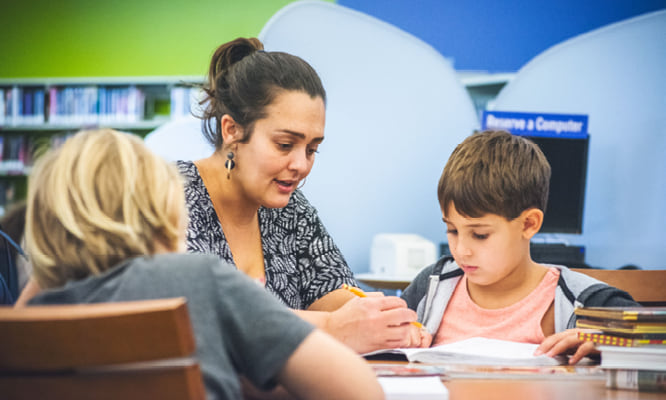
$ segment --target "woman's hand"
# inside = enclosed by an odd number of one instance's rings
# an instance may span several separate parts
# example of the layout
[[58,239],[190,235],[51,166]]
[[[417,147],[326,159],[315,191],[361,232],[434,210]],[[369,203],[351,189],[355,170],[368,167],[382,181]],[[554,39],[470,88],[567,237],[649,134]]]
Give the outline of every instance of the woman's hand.
[[589,354],[597,354],[599,353],[593,342],[578,340],[578,332],[584,331],[579,329],[570,329],[552,335],[546,338],[536,350],[535,355],[545,354],[551,357],[567,352],[575,350],[574,354],[569,357],[569,364],[575,364]]
[[353,298],[338,309],[330,314],[324,330],[359,353],[364,353],[376,350],[388,348],[407,347],[414,339],[412,329],[419,329],[410,323],[417,320],[416,312],[407,308],[405,301],[397,297],[391,296],[369,296],[364,298],[359,297]]

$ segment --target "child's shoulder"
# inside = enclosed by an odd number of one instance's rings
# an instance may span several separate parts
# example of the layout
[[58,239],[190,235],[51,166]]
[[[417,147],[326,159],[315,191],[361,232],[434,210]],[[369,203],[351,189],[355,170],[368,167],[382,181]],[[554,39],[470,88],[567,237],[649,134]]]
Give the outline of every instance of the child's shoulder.
[[431,275],[438,275],[440,280],[444,280],[450,278],[463,275],[463,270],[459,267],[451,256],[444,256],[432,264],[425,267],[421,270],[413,281],[427,281]]

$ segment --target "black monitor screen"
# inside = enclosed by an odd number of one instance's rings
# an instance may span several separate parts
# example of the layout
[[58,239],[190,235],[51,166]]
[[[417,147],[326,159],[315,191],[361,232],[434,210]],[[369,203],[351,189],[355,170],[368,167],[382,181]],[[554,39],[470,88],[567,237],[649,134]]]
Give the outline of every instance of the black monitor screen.
[[568,138],[525,136],[537,144],[545,155],[551,165],[551,177],[548,201],[541,233],[582,233],[582,229],[585,194],[589,136],[582,138]]

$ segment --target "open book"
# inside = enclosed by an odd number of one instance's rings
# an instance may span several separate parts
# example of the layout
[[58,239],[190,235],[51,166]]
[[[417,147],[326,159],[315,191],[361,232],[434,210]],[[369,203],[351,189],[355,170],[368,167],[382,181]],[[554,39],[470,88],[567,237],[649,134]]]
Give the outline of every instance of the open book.
[[533,355],[538,345],[477,337],[457,342],[428,348],[406,348],[381,350],[364,354],[367,359],[405,359],[411,362],[437,363],[448,364],[502,365],[509,365],[513,366],[520,365],[536,365],[540,366],[559,365],[563,363],[563,358],[554,358],[543,355],[539,356]]

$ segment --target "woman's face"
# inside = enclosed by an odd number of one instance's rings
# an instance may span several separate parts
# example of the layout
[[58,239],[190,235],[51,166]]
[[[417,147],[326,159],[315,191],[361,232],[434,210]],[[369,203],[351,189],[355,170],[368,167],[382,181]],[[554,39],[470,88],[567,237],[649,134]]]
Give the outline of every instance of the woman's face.
[[240,190],[248,202],[269,208],[281,208],[286,206],[292,193],[303,179],[310,173],[318,147],[324,138],[325,112],[324,102],[320,97],[312,98],[305,92],[297,91],[284,91],[277,95],[273,103],[266,107],[267,117],[256,121],[248,143],[238,143],[236,149],[236,167],[232,172],[232,180],[236,180]]

